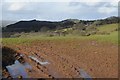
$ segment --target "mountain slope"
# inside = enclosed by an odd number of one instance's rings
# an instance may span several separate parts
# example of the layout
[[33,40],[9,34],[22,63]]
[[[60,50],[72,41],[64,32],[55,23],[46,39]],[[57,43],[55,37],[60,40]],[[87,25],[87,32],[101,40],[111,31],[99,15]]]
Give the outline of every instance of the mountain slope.
[[68,19],[61,21],[57,22],[45,21],[32,20],[28,21],[21,21],[14,23],[16,24],[11,24],[7,26],[2,28],[3,36],[6,35],[10,34],[11,35],[15,33],[28,32],[32,32],[30,31],[35,32],[41,32],[54,31],[64,29],[70,28],[74,30],[77,30],[79,32],[85,32],[85,34],[90,31],[91,34],[91,30],[94,34],[96,32],[96,28],[99,27],[103,26],[101,25],[113,24],[118,23],[120,19],[119,17],[111,16],[113,17],[109,17],[105,19],[95,20],[84,20],[72,19]]

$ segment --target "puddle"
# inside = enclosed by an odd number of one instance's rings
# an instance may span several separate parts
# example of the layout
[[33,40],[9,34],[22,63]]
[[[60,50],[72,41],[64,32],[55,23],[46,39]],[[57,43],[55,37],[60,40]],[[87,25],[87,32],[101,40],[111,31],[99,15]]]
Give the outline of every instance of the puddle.
[[6,67],[8,70],[8,71],[13,78],[18,78],[16,77],[22,76],[24,78],[28,78],[27,72],[26,71],[26,67],[28,69],[32,69],[32,67],[27,63],[22,64],[17,60],[16,60],[13,65],[6,66]]
[[30,56],[28,57],[30,58],[36,62],[42,65],[50,64],[48,63],[50,62],[45,61],[47,62],[42,62],[37,59],[36,57]]
[[85,79],[86,80],[92,80],[92,77],[86,73],[83,69],[80,69],[80,73],[81,77]]

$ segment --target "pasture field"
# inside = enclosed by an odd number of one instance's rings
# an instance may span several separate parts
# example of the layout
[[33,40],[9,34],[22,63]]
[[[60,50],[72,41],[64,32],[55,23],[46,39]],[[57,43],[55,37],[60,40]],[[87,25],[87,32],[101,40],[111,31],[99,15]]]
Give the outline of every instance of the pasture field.
[[102,42],[107,42],[111,43],[118,44],[119,40],[118,42],[118,31],[113,31],[115,32],[110,33],[110,35],[99,35],[99,34],[88,36],[82,36],[74,35],[70,35],[63,37],[65,36],[59,36],[61,37],[57,36],[53,37],[39,36],[38,35],[36,36],[20,37],[21,38],[3,38],[2,41],[3,45],[6,44],[15,44],[30,43],[35,41],[39,41],[37,40],[41,41],[42,39],[42,41],[47,40],[69,40],[73,39],[86,40],[94,40]]

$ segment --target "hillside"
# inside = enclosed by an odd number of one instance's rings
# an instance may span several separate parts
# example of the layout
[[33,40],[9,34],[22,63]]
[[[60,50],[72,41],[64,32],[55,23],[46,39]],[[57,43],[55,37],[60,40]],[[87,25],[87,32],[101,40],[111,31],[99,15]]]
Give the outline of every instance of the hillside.
[[33,31],[37,32],[41,30],[43,29],[41,28],[46,28],[46,30],[47,30],[51,29],[49,30],[55,29],[59,26],[64,27],[66,27],[70,25],[73,25],[73,22],[71,21],[63,22],[65,21],[61,22],[56,22],[44,21],[32,20],[30,21],[20,21],[14,24],[11,24],[9,25],[4,28],[3,27],[3,31],[8,32],[28,32]]
[[[9,37],[14,34],[17,33],[26,32],[24,33],[35,32],[56,32],[54,31],[61,33],[62,30],[62,32],[73,33],[77,34],[80,33],[82,35],[88,35],[96,33],[96,28],[103,25],[112,24],[118,23],[118,22],[120,19],[119,17],[113,17],[115,16],[107,18],[106,19],[94,20],[84,20],[72,19],[68,19],[61,21],[57,22],[45,21],[34,20],[26,21],[20,21],[13,24],[7,25],[7,26],[2,28],[3,36],[4,37]],[[72,31],[63,31],[63,29],[69,29],[70,27]]]

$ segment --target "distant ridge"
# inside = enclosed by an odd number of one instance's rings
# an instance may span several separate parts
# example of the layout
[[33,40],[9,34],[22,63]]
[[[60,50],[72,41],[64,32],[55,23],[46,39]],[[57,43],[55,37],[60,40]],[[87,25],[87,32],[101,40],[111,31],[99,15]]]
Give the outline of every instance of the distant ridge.
[[2,29],[2,32],[29,32],[33,31],[37,32],[42,30],[43,28],[47,30],[55,30],[61,28],[67,28],[72,27],[76,24],[80,25],[78,24],[83,24],[83,26],[84,26],[88,24],[92,24],[97,26],[100,25],[108,24],[117,23],[119,22],[120,18],[115,16],[111,16],[113,17],[109,17],[105,19],[93,20],[84,20],[72,19],[68,19],[61,21],[57,22],[45,21],[41,21],[34,19],[35,20],[25,21],[20,21],[13,24],[8,25]]

